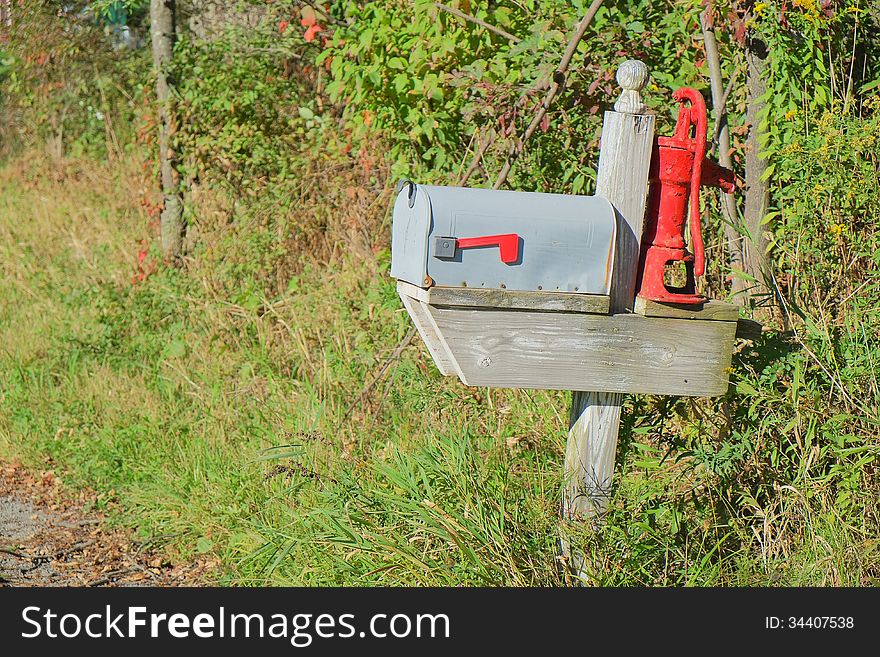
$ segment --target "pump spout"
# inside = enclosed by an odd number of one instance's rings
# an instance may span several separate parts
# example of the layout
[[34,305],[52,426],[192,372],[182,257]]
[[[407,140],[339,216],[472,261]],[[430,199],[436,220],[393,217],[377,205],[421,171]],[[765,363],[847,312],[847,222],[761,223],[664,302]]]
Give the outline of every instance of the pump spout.
[[702,186],[713,187],[719,187],[724,192],[730,194],[734,192],[736,188],[736,177],[733,171],[721,166],[708,158],[704,158],[701,175],[701,182]]

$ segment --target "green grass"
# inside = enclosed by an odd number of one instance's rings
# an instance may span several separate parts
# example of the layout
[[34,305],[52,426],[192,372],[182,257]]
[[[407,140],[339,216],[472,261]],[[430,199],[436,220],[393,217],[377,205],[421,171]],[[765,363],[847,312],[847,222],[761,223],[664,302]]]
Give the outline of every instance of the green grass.
[[[139,244],[151,235],[139,205],[137,163],[72,163],[60,181],[19,160],[0,172],[0,453],[38,469],[53,469],[70,488],[91,487],[115,521],[158,540],[181,559],[200,551],[219,557],[221,584],[392,585],[561,585],[556,519],[569,398],[564,393],[471,389],[439,376],[421,342],[409,348],[367,399],[348,408],[409,327],[389,277],[387,250],[368,257],[330,246],[326,260],[303,259],[271,238],[280,227],[252,208],[242,208],[233,224],[212,225],[205,209],[203,246],[187,272],[159,268],[142,282],[134,282]],[[736,391],[717,401],[632,397],[626,399],[614,496],[604,525],[571,529],[574,542],[585,549],[593,583],[604,585],[876,584],[880,575],[877,465],[877,321],[861,298],[845,308],[843,323],[806,325],[799,338],[773,331],[756,344],[740,344],[733,375]],[[316,223],[316,205],[293,209],[295,222]],[[876,276],[863,294],[878,292]]]

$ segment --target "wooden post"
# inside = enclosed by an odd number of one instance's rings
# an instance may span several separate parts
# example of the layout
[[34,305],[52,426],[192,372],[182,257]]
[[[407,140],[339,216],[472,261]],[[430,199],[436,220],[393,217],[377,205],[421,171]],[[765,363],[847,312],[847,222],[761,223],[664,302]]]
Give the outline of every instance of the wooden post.
[[766,104],[765,95],[767,90],[765,79],[769,56],[766,43],[755,32],[751,31],[746,36],[747,85],[748,97],[745,121],[749,128],[745,153],[745,182],[744,221],[746,233],[743,246],[747,274],[757,279],[749,293],[753,295],[767,294],[771,280],[771,271],[767,252],[769,243],[764,233],[763,220],[769,210],[770,196],[769,182],[765,175],[769,162],[761,152],[761,145],[767,132],[766,124],[762,123],[762,115]]
[[[612,313],[632,312],[640,247],[648,195],[648,178],[654,139],[654,117],[642,102],[640,94],[648,79],[648,70],[643,62],[631,60],[623,63],[617,73],[617,80],[623,91],[613,110],[605,113],[598,166],[596,194],[610,200],[617,212],[618,232],[611,298]],[[598,516],[605,510],[610,495],[617,444],[622,394],[574,391],[570,416],[570,427],[566,449],[561,514],[564,522],[582,522]],[[582,557],[571,554],[563,534],[563,552],[569,557],[572,573],[583,578]]]

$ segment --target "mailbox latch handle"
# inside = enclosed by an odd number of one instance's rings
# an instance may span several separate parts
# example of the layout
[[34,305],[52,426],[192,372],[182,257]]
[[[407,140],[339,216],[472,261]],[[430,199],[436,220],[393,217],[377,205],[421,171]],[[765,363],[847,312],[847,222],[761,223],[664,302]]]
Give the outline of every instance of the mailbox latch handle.
[[519,250],[520,236],[514,233],[464,238],[448,237],[436,237],[434,255],[438,258],[455,258],[456,250],[479,247],[494,246],[499,247],[501,261],[506,264],[513,264],[519,260]]

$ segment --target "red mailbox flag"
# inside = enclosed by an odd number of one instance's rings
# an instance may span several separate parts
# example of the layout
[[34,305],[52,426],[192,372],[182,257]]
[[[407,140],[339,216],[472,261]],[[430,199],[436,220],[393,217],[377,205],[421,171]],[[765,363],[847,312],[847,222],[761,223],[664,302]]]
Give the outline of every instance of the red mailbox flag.
[[511,264],[516,262],[519,258],[519,241],[520,239],[518,234],[502,234],[467,238],[456,238],[456,248],[462,249],[485,246],[498,246],[500,250],[500,260],[506,264]]

